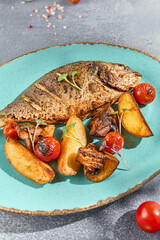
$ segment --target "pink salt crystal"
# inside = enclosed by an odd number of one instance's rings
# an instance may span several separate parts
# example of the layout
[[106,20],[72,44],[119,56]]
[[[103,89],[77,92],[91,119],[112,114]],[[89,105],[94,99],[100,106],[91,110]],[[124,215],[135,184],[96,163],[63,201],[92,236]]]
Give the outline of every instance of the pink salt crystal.
[[62,19],[63,18],[62,15],[58,15],[58,19]]

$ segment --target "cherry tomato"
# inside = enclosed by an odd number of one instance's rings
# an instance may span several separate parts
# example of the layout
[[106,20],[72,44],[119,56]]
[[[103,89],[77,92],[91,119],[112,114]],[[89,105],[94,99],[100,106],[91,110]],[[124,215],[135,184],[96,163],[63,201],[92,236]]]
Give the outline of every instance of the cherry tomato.
[[113,149],[116,151],[118,151],[122,149],[124,145],[124,140],[123,138],[119,133],[115,132],[109,132],[102,140],[102,145],[104,150],[110,153],[114,153],[114,151],[110,149],[112,148]]
[[3,133],[6,137],[10,137],[16,139],[18,139],[17,129],[19,126],[16,122],[12,121],[7,123],[6,124],[3,129]]
[[80,2],[80,0],[68,0],[72,3],[76,3]]
[[60,153],[60,144],[58,140],[53,137],[43,137],[36,143],[35,147],[34,152],[37,157],[43,161],[48,162],[57,159]]
[[140,104],[141,104],[145,105],[150,103],[154,100],[156,95],[156,91],[155,91],[154,87],[147,83],[142,83],[138,85],[134,88],[133,93],[133,95],[136,101]]
[[153,201],[147,201],[143,203],[138,207],[138,208],[136,212],[136,220],[137,224],[141,229],[142,230],[146,232],[153,233],[159,231],[160,231],[160,205],[157,203]]

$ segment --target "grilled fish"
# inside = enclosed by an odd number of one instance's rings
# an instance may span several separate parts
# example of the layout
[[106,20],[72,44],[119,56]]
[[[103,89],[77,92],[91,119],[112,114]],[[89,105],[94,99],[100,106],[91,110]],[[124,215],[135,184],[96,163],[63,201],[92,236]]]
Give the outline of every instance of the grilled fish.
[[[16,100],[0,111],[0,127],[4,126],[6,122],[13,120],[19,122],[29,121],[34,122],[39,119],[48,123],[65,123],[71,115],[75,115],[83,120],[99,112],[106,107],[116,102],[124,91],[131,91],[141,80],[142,75],[126,66],[121,64],[110,63],[99,61],[79,61],[81,62],[72,63],[53,70],[36,81],[23,92]],[[59,79],[60,75],[63,77]],[[66,79],[63,79],[64,75]]]

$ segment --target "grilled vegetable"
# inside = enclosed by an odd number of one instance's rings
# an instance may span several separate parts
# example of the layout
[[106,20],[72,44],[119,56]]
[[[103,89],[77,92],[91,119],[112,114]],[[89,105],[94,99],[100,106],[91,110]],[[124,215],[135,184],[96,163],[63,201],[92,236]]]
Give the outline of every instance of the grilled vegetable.
[[[107,106],[112,104],[117,101],[124,91],[132,90],[140,81],[142,76],[128,67],[120,64],[108,63],[99,61],[95,62],[91,61],[85,62],[81,61],[63,66],[48,73],[35,82],[27,89],[12,103],[0,112],[0,127],[3,127],[8,121],[24,122],[28,121],[32,122],[36,122],[36,118],[47,123],[66,123],[71,115],[77,115],[81,120],[93,116]],[[66,76],[66,79],[58,78],[61,76]]]
[[148,137],[153,136],[153,134],[146,121],[138,105],[130,92],[125,92],[119,99],[118,104],[118,108],[119,114],[121,118],[123,127],[130,133],[138,137]]
[[26,177],[37,183],[41,184],[45,184],[52,181],[55,176],[55,173],[53,169],[47,164],[38,159],[35,155],[19,142],[16,140],[11,138],[7,138],[7,140],[5,144],[5,148],[4,148],[6,156],[11,165],[20,173]]
[[63,134],[61,140],[61,152],[59,157],[57,161],[57,164],[58,170],[61,174],[66,175],[76,175],[79,170],[81,165],[80,163],[75,161],[77,154],[78,150],[82,145],[85,146],[86,146],[87,142],[86,131],[85,133],[85,128],[82,121],[78,118],[75,116],[71,116],[68,121],[66,125],[65,131],[63,131]]
[[113,132],[109,132],[102,140],[101,147],[100,145],[100,150],[104,150],[110,153],[114,153],[119,151],[123,148],[124,144],[124,140],[120,133],[115,132],[111,131]]
[[98,114],[91,119],[87,126],[90,130],[90,132],[89,134],[94,136],[97,137],[105,137],[106,135],[109,131],[113,131],[118,132],[118,119],[117,114],[113,114],[114,112],[114,111],[111,106],[108,106],[106,110],[105,108],[100,114]]
[[89,143],[86,148],[79,148],[76,160],[77,161],[84,165],[84,173],[87,179],[94,182],[98,182],[102,181],[110,176],[116,169],[119,163],[119,161],[116,157],[111,154],[104,151],[99,151],[99,148],[93,144]]
[[136,101],[140,104],[145,105],[149,104],[155,99],[156,93],[155,88],[151,85],[147,83],[142,83],[138,85],[134,88],[133,93],[133,95]]
[[9,122],[5,125],[3,129],[3,133],[5,136],[6,137],[11,137],[15,139],[18,139],[18,136],[17,131],[18,127],[19,127],[17,123],[13,121]]
[[33,151],[32,146],[32,142],[34,139],[34,144],[40,139],[43,137],[53,137],[55,129],[55,125],[46,125],[48,126],[42,125],[38,126],[34,124],[31,124],[27,125],[20,125],[18,129],[17,128],[18,137],[23,140],[24,140],[26,146],[29,150]]
[[42,161],[49,162],[54,160],[57,159],[60,153],[60,144],[58,140],[53,137],[43,137],[39,140],[38,140],[35,146],[34,152],[38,158],[42,160]]

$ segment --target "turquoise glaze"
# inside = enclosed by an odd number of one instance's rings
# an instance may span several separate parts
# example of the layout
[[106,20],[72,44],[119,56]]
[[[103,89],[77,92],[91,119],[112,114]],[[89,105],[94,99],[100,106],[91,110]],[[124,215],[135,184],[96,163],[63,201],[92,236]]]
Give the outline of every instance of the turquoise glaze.
[[[160,95],[160,63],[151,57],[137,51],[117,46],[100,44],[74,44],[70,45],[53,47],[25,55],[14,60],[0,67],[0,109],[2,109],[16,98],[23,90],[40,77],[51,70],[69,63],[75,62],[81,60],[100,60],[110,62],[125,64],[143,75],[142,82],[147,82],[153,85],[156,90],[156,98],[154,102],[149,105],[142,108],[141,109],[148,123],[154,134],[153,137],[141,139],[132,136],[124,131],[125,142],[125,146],[121,153],[130,167],[130,171],[121,171],[126,167],[120,159],[120,166],[113,174],[113,175],[104,181],[99,183],[94,183],[87,180],[84,176],[82,169],[76,176],[66,177],[56,172],[56,176],[52,183],[44,185],[39,185],[33,182],[21,175],[10,165],[5,156],[4,149],[5,138],[1,128],[0,133],[0,208],[12,208],[20,210],[37,211],[53,211],[57,209],[61,210],[65,209],[84,208],[96,204],[99,200],[103,200],[115,197],[123,193],[141,183],[155,173],[160,167],[160,119],[159,115]],[[55,135],[59,140],[61,136],[61,126],[57,126]],[[91,138],[88,140],[100,143],[100,139]],[[56,169],[56,164],[52,163],[53,168]],[[86,124],[88,119],[83,122]]]

